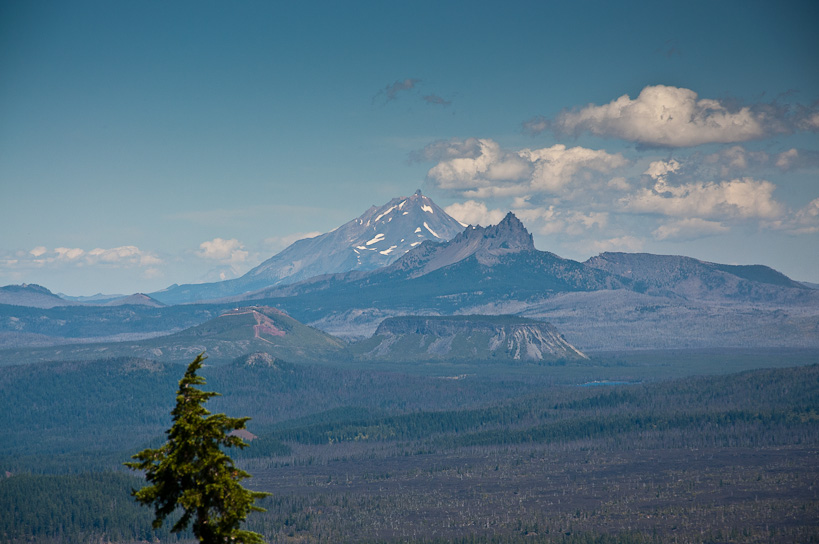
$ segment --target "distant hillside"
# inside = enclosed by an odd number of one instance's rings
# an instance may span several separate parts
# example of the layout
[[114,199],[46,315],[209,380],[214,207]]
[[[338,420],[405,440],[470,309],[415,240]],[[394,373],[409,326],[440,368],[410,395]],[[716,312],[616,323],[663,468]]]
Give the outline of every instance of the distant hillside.
[[149,296],[141,293],[137,293],[132,295],[114,299],[103,303],[103,305],[108,306],[140,305],[142,306],[157,307],[162,307],[166,305]]
[[274,357],[296,362],[310,362],[325,361],[329,359],[344,360],[348,357],[344,342],[323,332],[304,325],[278,309],[262,306],[234,308],[203,323],[173,334],[134,342],[128,341],[112,343],[88,343],[47,348],[8,350],[0,353],[0,364],[10,364],[51,360],[82,359],[89,360],[102,358],[127,356],[148,358],[160,361],[175,362],[188,361],[203,351],[208,354],[210,363],[223,363],[250,353],[267,353]]
[[459,360],[478,361],[485,360],[519,362],[546,362],[571,359],[583,359],[587,357],[565,340],[553,326],[547,323],[515,316],[493,316],[471,315],[467,316],[433,317],[429,316],[407,316],[390,318],[383,321],[372,338],[355,344],[352,349],[357,356],[363,359],[398,361]]
[[806,286],[769,267],[760,265],[727,265],[707,262],[683,256],[657,255],[642,253],[620,253],[606,252],[590,259],[585,264],[635,281],[648,293],[694,300],[711,300],[716,299],[754,301],[776,301],[784,297],[799,296],[798,291],[806,291]]
[[63,299],[46,288],[35,284],[23,284],[19,285],[11,285],[0,287],[0,304],[31,307],[36,308],[51,308],[59,306],[71,306],[76,304],[76,302]]

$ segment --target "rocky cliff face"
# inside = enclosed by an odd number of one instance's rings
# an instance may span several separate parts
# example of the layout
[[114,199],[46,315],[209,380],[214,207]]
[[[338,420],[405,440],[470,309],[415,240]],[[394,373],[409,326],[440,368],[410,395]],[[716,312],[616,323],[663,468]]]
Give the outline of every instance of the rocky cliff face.
[[417,277],[464,260],[474,254],[482,264],[495,263],[502,255],[535,250],[532,236],[515,215],[510,212],[499,224],[487,227],[472,226],[468,227],[445,244],[428,242],[408,253],[391,266],[392,270],[408,272],[411,277]]
[[360,357],[370,359],[417,361],[442,360],[502,360],[526,362],[544,362],[569,359],[582,359],[587,357],[567,342],[551,324],[514,316],[453,316],[449,317],[406,316],[386,319],[379,327],[372,338],[357,345],[353,348]]

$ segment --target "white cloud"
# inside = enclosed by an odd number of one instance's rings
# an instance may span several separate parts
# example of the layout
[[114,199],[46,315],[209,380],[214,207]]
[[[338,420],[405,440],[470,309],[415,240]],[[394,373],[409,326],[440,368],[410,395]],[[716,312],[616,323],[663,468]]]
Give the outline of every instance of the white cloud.
[[612,189],[623,192],[629,191],[633,188],[626,178],[622,177],[615,177],[607,182],[606,186]]
[[620,201],[627,211],[642,213],[654,213],[671,216],[709,218],[714,219],[733,218],[748,219],[752,218],[765,219],[775,219],[783,213],[784,207],[774,199],[772,194],[776,187],[773,183],[763,180],[759,181],[749,178],[745,178],[719,182],[694,182],[677,185],[668,184],[663,178],[659,178],[652,189],[644,189],[634,195],[626,197]]
[[784,230],[792,234],[798,235],[805,234],[811,234],[819,232],[819,197],[810,202],[804,207],[798,210],[786,220],[775,223],[774,227],[780,230]]
[[77,248],[73,248],[57,247],[54,251],[57,255],[57,259],[62,260],[73,261],[81,257],[85,253],[83,249]]
[[798,158],[799,154],[797,149],[793,148],[789,150],[781,153],[777,156],[776,166],[785,170],[789,169],[796,159]]
[[552,193],[556,193],[562,190],[576,178],[580,172],[592,172],[607,173],[627,164],[626,158],[619,154],[610,154],[601,150],[595,150],[579,147],[567,148],[563,145],[558,144],[548,148],[533,150],[525,149],[520,152],[521,156],[529,160],[535,166],[531,184],[532,189]]
[[810,108],[803,108],[798,120],[798,124],[800,129],[815,131],[819,130],[819,110],[816,103]]
[[771,156],[767,153],[763,151],[755,151],[749,150],[739,145],[728,147],[714,153],[706,155],[702,158],[700,171],[706,176],[717,176],[726,179],[752,169],[756,170],[768,167],[771,162]]
[[145,267],[155,266],[162,263],[161,259],[152,253],[141,250],[136,246],[129,245],[106,249],[102,248],[97,248],[87,251],[81,248],[58,247],[51,251],[44,246],[38,246],[28,252],[19,252],[18,257],[13,264],[21,266],[43,267],[49,265],[67,265],[84,266],[103,265],[111,267],[132,267],[136,266]]
[[245,262],[249,254],[244,248],[243,244],[236,239],[224,239],[217,237],[212,240],[204,242],[200,244],[200,249],[196,254],[202,258],[219,261],[224,263],[237,264]]
[[145,266],[151,266],[161,263],[160,259],[151,253],[144,252],[135,246],[122,246],[114,248],[106,249],[100,248],[96,248],[88,252],[87,257],[89,263],[94,263],[98,262],[112,264],[125,264]]
[[558,132],[575,134],[587,131],[600,136],[615,137],[648,145],[666,147],[684,147],[710,143],[724,143],[745,141],[762,137],[771,131],[772,119],[763,111],[754,111],[749,105],[732,111],[720,101],[711,99],[700,99],[694,90],[668,86],[646,86],[634,100],[626,94],[607,104],[599,106],[592,104],[578,110],[561,112],[549,126]]
[[652,233],[657,240],[691,240],[724,233],[729,231],[730,229],[718,221],[711,221],[698,218],[687,218],[680,220],[673,221],[661,225],[656,229]]
[[534,207],[513,210],[516,215],[528,226],[540,235],[551,235],[561,233],[574,236],[580,235],[590,230],[604,228],[608,224],[609,216],[604,212],[595,212],[585,213],[575,210],[561,210],[550,204],[550,206]]
[[485,203],[470,200],[463,203],[455,203],[444,208],[445,212],[457,220],[464,224],[485,226],[497,224],[504,218],[505,212],[499,209],[489,210]]
[[668,161],[657,161],[651,162],[648,169],[643,173],[654,179],[664,179],[668,174],[676,172],[680,169],[681,165],[678,161],[672,159]]
[[644,174],[653,180],[653,187],[645,188],[619,200],[626,210],[639,213],[654,213],[671,216],[705,218],[722,220],[731,218],[744,219],[754,218],[772,220],[784,213],[784,207],[772,197],[777,186],[768,181],[744,178],[718,182],[705,182],[695,181],[680,183],[672,183],[676,175],[680,173],[682,166],[678,161],[673,160],[652,162]]
[[622,155],[578,147],[569,148],[559,144],[548,148],[511,151],[502,149],[498,143],[490,139],[472,139],[463,141],[436,142],[417,155],[427,158],[441,158],[440,162],[428,171],[428,176],[439,188],[458,191],[470,198],[511,197],[534,193],[556,194],[574,189],[574,185],[588,185],[594,175],[605,174],[626,165],[628,161]]

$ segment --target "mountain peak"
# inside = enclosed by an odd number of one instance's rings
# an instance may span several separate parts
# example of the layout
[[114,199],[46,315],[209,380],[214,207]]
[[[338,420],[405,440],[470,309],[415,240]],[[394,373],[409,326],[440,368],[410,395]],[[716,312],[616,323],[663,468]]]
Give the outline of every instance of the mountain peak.
[[496,225],[494,231],[496,237],[503,238],[506,242],[509,249],[534,250],[534,245],[533,238],[520,220],[510,210],[503,220]]
[[488,227],[470,226],[448,242],[440,244],[426,243],[405,255],[393,265],[395,268],[407,271],[413,276],[426,274],[432,271],[455,263],[475,254],[481,262],[489,262],[497,259],[498,255],[535,250],[532,236],[517,217],[510,211],[500,223]]
[[276,255],[268,259],[239,278],[207,284],[184,285],[151,294],[165,304],[228,297],[278,285],[290,284],[317,276],[355,271],[368,271],[387,266],[426,241],[446,242],[464,230],[466,226],[455,220],[418,189],[413,195],[394,198],[382,206],[372,206],[358,217],[322,235],[297,241]]
[[524,251],[535,250],[533,238],[520,220],[511,212],[511,211],[497,224],[486,227],[474,226],[468,228],[460,235],[452,240],[453,244],[457,239],[461,243],[465,240],[470,240],[472,244],[477,242],[482,249],[493,250]]

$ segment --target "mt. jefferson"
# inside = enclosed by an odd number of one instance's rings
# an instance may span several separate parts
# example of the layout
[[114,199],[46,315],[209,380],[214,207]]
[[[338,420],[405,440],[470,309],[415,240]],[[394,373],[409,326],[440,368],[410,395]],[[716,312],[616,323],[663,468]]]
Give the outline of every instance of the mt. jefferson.
[[313,277],[356,270],[365,271],[373,270],[389,265],[426,240],[446,242],[464,230],[465,226],[450,216],[419,190],[412,196],[395,198],[381,207],[373,206],[360,216],[329,232],[316,237],[299,240],[237,279],[203,284],[176,285],[150,295],[167,305],[233,296],[273,286],[289,284]]

